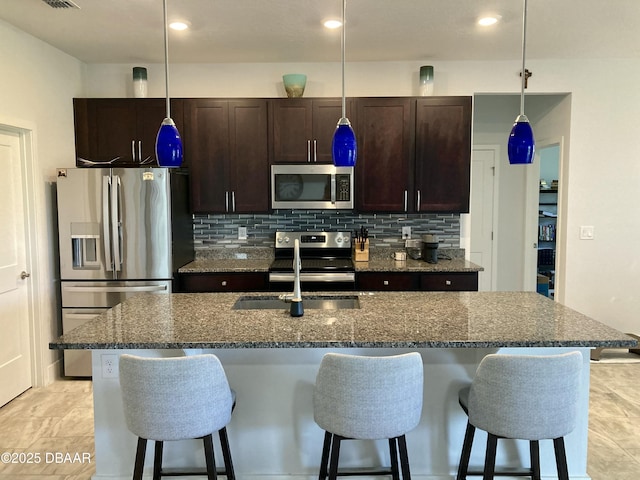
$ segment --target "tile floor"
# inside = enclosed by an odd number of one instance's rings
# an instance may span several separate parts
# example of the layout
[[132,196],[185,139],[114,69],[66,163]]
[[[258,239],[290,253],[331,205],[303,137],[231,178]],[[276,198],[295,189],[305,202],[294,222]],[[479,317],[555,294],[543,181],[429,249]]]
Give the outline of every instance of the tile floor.
[[[94,471],[93,462],[92,390],[90,381],[59,381],[47,387],[40,389],[31,389],[0,409],[0,453],[9,452],[17,455],[29,453],[32,461],[37,461],[36,454],[40,454],[40,463],[14,464],[0,463],[0,480],[85,480],[90,478]],[[588,456],[588,472],[593,480],[635,480],[640,478],[640,362],[633,356],[620,354],[620,361],[633,363],[592,363],[590,429]],[[91,455],[91,463],[83,461],[83,455]],[[70,457],[59,457],[66,454]]]

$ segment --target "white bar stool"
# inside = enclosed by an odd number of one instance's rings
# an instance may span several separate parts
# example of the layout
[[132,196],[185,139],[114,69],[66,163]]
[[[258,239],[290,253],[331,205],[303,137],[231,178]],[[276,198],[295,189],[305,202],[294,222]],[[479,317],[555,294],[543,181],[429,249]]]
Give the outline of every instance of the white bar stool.
[[[465,480],[468,475],[482,475],[484,480],[493,479],[496,475],[511,476],[528,476],[536,480],[540,480],[539,439],[553,439],[559,480],[569,480],[564,441],[564,437],[574,429],[576,424],[578,400],[582,369],[582,355],[578,351],[564,354],[543,356],[492,354],[488,355],[481,361],[471,385],[459,391],[459,403],[469,416],[456,480]],[[511,472],[495,472],[495,461],[498,438],[521,439],[530,441],[531,468],[525,471]],[[469,472],[468,467],[474,434],[476,428],[486,431],[488,435],[484,468],[482,472]]]
[[326,431],[320,466],[319,480],[335,480],[337,476],[364,474],[360,471],[337,470],[341,441],[349,439],[367,440],[388,439],[391,462],[391,469],[367,470],[366,475],[380,474],[392,476],[396,480],[400,478],[398,466],[398,449],[403,479],[410,480],[410,471],[405,434],[416,427],[420,421],[423,396],[423,370],[422,357],[416,352],[401,355],[382,357],[373,357],[328,353],[322,359],[316,381],[313,398],[315,422]]
[[[155,447],[153,479],[158,480],[163,476],[194,475],[194,471],[186,472],[163,472],[162,467],[163,441],[203,438],[206,466],[206,474],[209,480],[215,480],[218,473],[226,475],[228,480],[235,479],[226,430],[235,402],[233,393],[229,386],[224,370],[218,358],[212,354],[166,358],[149,358],[122,354],[119,363],[121,389],[126,425],[138,438],[133,480],[142,480],[147,440],[155,440]],[[212,435],[215,431],[219,433],[225,466],[224,471],[216,472]]]

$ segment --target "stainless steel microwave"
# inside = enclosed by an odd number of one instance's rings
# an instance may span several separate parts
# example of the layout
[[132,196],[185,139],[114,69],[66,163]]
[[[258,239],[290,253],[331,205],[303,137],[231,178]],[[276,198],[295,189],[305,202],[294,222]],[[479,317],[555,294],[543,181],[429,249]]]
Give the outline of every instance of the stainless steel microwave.
[[278,164],[271,166],[271,203],[273,209],[354,209],[354,167],[338,167],[328,164]]

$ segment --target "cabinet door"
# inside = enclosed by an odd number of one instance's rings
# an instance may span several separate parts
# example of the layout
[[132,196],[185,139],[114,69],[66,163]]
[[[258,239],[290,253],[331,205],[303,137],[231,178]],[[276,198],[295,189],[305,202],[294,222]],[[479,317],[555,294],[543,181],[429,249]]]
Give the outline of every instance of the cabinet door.
[[434,97],[432,98],[421,98],[417,99],[416,122],[416,151],[415,164],[416,180],[414,201],[416,205],[416,210],[422,212],[469,212],[471,149],[471,97]]
[[[98,162],[113,161],[113,165],[134,164],[135,141],[137,136],[137,128],[136,105],[131,99],[74,99],[74,116],[76,132],[76,158]],[[78,159],[78,165],[82,166],[82,162]]]
[[[333,163],[332,148],[332,143],[337,124],[342,115],[341,99],[327,99],[325,100],[313,100],[312,113],[312,162],[314,158],[317,163]],[[347,116],[349,119],[349,103],[347,103]]]
[[311,161],[312,149],[312,101],[308,99],[274,99],[270,101],[270,111],[271,163],[302,163]]
[[380,291],[412,291],[417,290],[418,276],[412,273],[385,272],[381,273],[377,272],[362,272],[357,274],[357,286],[358,290]]
[[358,211],[367,212],[403,212],[408,210],[409,192],[412,188],[413,142],[413,125],[415,117],[414,100],[407,98],[356,98],[356,115],[352,122],[358,142],[358,154],[356,164],[356,202]]
[[229,174],[229,188],[232,199],[232,211],[239,213],[269,212],[269,165],[267,147],[267,105],[266,100],[235,100],[229,102],[230,153],[228,170]]
[[196,213],[226,212],[230,201],[227,183],[228,174],[227,163],[230,154],[229,141],[229,102],[225,100],[199,99],[185,99],[184,106],[186,136],[184,142],[184,150],[190,172],[192,210]]
[[180,283],[182,292],[215,292],[234,291],[238,292],[247,291],[263,291],[267,290],[267,274],[260,272],[230,272],[226,273],[180,274]]
[[[157,134],[163,120],[166,116],[166,101],[163,99],[139,99],[134,101],[137,103],[136,115],[136,138],[134,147],[136,151],[137,163],[142,163],[146,165],[157,166],[155,150],[155,145]],[[171,99],[171,117],[174,121],[182,138],[184,143],[185,132],[184,128],[183,107],[183,103],[181,99]]]
[[424,291],[478,291],[478,272],[444,272],[442,273],[435,273],[421,274],[420,279],[420,289]]

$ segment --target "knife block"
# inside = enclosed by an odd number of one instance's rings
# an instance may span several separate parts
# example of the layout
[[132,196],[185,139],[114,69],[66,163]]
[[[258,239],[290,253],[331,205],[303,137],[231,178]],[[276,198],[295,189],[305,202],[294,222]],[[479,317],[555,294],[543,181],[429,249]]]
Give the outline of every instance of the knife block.
[[361,250],[361,245],[359,242],[355,242],[353,248],[353,260],[357,262],[360,261],[369,261],[369,240],[367,239],[364,243],[364,248],[365,249]]

